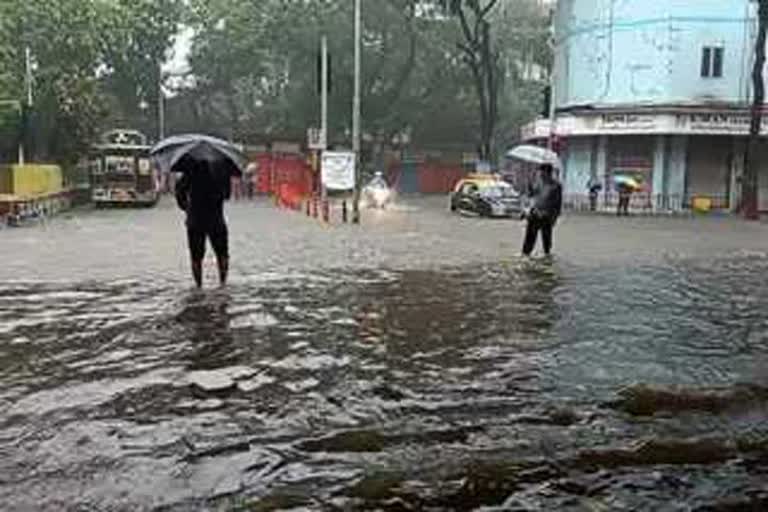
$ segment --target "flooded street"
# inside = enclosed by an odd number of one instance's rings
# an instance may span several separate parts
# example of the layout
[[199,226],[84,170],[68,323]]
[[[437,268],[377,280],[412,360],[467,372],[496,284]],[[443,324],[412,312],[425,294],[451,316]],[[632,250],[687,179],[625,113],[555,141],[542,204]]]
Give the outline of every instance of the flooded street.
[[[726,219],[660,219],[566,218],[558,228],[554,261],[517,259],[522,228],[519,222],[453,218],[442,201],[421,200],[389,212],[367,214],[363,228],[321,225],[299,214],[280,211],[266,203],[238,203],[230,208],[233,262],[231,286],[199,292],[191,289],[180,217],[168,202],[156,209],[80,212],[27,228],[0,231],[4,260],[0,273],[0,502],[3,510],[531,510],[768,510],[768,227]],[[213,260],[205,268],[207,283],[213,283]]]

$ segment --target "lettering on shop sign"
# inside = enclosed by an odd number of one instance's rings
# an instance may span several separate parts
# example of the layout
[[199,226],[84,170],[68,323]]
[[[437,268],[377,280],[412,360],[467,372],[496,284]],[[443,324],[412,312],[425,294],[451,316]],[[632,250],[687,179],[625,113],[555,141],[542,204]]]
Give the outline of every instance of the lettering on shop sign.
[[603,114],[601,118],[600,128],[606,130],[653,130],[656,125],[656,120],[655,116],[649,115],[627,114]]
[[[730,133],[741,134],[745,134],[749,132],[751,121],[749,114],[708,113],[701,113],[699,114],[686,114],[677,116],[677,126],[687,131],[696,132]],[[766,121],[764,118],[762,128],[766,130]]]

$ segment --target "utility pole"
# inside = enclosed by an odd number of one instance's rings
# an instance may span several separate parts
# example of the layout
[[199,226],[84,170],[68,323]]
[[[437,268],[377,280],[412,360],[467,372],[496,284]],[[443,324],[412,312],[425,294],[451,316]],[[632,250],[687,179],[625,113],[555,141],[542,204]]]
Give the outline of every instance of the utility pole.
[[18,149],[18,164],[21,166],[25,165],[26,158],[25,143],[28,136],[29,126],[29,116],[33,103],[33,84],[31,48],[26,45],[24,54],[25,60],[25,101],[20,105],[21,125],[20,139]]
[[352,221],[355,225],[360,223],[360,214],[359,205],[360,199],[361,153],[361,33],[362,27],[361,4],[361,0],[355,0],[354,27],[354,87],[353,110],[353,151],[355,154],[355,181],[353,205],[353,216]]
[[[328,46],[327,38],[324,34],[321,39],[321,135],[320,161],[322,162],[322,154],[327,150],[328,144],[328,109],[329,69]],[[321,195],[323,201],[327,200],[327,191],[322,179],[322,168],[320,181]]]
[[27,97],[27,106],[31,107],[33,104],[33,88],[32,65],[32,59],[31,50],[29,46],[25,46],[25,77]]
[[165,138],[165,99],[163,87],[162,72],[161,64],[158,68],[159,73],[158,86],[158,142]]
[[748,220],[759,220],[759,201],[758,197],[759,181],[758,176],[759,162],[757,157],[762,129],[763,113],[765,94],[765,83],[763,74],[766,60],[766,44],[768,25],[768,0],[758,0],[758,29],[755,47],[755,60],[752,74],[753,86],[753,102],[751,112],[750,134],[745,153],[745,159],[743,185],[742,193],[743,213],[744,218]]
[[554,145],[556,134],[556,126],[557,122],[556,113],[557,92],[556,87],[556,80],[557,80],[555,63],[557,58],[557,46],[555,28],[555,17],[551,14],[550,35],[550,39],[549,43],[552,51],[552,65],[550,71],[549,111],[550,131],[548,141],[548,149],[554,150]]

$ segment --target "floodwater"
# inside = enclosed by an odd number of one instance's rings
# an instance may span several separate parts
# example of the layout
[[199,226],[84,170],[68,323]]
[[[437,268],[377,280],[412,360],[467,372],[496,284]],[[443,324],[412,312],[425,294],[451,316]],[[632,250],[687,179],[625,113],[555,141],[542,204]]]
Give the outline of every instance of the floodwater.
[[481,261],[415,266],[327,267],[236,272],[229,288],[194,291],[177,275],[112,279],[68,275],[62,280],[21,277],[0,281],[0,501],[3,510],[569,510],[768,510],[768,258],[763,254],[662,255],[654,259],[588,266],[567,256],[550,261]]

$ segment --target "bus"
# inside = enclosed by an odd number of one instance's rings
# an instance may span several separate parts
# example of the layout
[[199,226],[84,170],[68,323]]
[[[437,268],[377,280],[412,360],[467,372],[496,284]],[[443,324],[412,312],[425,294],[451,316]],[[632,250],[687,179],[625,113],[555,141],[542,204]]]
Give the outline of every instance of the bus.
[[150,148],[146,136],[139,131],[118,129],[110,131],[102,135],[100,143],[92,145],[87,160],[87,165],[91,183],[91,199],[96,206],[123,206],[150,207],[156,204],[160,195],[160,175],[150,159]]

